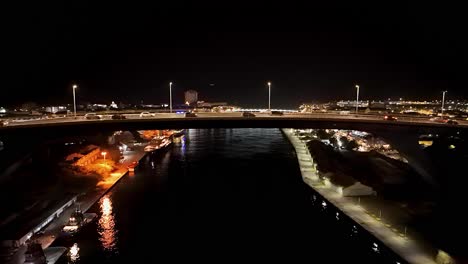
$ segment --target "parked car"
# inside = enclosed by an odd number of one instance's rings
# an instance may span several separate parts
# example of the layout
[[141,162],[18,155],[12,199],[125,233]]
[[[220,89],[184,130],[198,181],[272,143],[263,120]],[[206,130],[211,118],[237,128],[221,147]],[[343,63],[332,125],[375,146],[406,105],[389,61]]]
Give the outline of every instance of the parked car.
[[271,114],[272,115],[279,116],[283,116],[283,112],[279,111],[271,111],[270,115]]
[[121,114],[114,114],[113,116],[112,114],[112,119],[117,120],[122,119],[126,119],[125,115]]
[[197,117],[196,113],[190,112],[186,112],[185,115],[185,117]]
[[152,113],[148,112],[142,112],[140,115],[140,117],[151,117],[156,116]]
[[97,120],[101,119],[101,116],[96,114],[97,113],[88,113],[84,115],[85,119],[92,120]]
[[244,117],[255,117],[256,115],[250,112],[243,112],[242,115]]
[[383,119],[389,121],[397,121],[398,119],[397,117],[390,115],[385,115]]

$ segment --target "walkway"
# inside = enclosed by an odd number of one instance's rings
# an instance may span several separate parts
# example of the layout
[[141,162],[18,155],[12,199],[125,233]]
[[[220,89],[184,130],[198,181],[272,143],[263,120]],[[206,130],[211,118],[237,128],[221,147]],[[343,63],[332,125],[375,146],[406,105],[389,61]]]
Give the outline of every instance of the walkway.
[[359,224],[397,254],[410,263],[415,264],[435,264],[434,258],[430,252],[421,241],[405,236],[404,234],[381,221],[379,217],[371,216],[367,210],[360,205],[357,205],[355,200],[350,197],[344,197],[328,186],[324,185],[319,179],[313,160],[305,144],[299,138],[295,136],[292,129],[282,129],[294,147],[296,151],[301,172],[305,183],[306,183],[349,217]]

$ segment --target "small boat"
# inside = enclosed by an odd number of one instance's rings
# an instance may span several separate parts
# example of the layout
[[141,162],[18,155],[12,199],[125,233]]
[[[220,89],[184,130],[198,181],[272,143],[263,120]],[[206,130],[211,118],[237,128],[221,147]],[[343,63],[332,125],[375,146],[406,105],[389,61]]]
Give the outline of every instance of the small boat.
[[170,138],[166,137],[156,137],[151,140],[151,141],[144,149],[145,152],[149,152],[151,153],[158,150],[163,149],[167,147],[172,144],[172,142]]
[[133,162],[127,166],[128,171],[133,172],[134,172],[135,169],[138,165],[138,161],[135,161]]
[[47,262],[46,256],[40,244],[35,241],[31,241],[31,242],[27,244],[27,249],[25,253],[24,254],[25,259],[24,264],[46,264]]
[[76,233],[85,225],[93,221],[97,216],[97,214],[93,213],[83,213],[78,207],[71,215],[62,230],[65,234],[67,234],[72,235]]

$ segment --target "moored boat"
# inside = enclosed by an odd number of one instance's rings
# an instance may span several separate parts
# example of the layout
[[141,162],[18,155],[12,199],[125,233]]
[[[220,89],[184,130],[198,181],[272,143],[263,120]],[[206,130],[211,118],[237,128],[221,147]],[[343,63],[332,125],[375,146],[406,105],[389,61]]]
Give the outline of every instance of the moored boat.
[[93,213],[83,213],[78,207],[71,215],[62,230],[64,234],[72,235],[78,232],[82,227],[91,222],[97,217],[97,214]]

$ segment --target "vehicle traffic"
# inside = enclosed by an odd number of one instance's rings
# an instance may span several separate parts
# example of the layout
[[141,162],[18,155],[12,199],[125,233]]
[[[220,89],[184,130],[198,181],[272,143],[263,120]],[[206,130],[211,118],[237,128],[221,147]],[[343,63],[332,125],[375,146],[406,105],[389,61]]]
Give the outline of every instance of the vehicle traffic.
[[142,112],[141,114],[140,112],[140,117],[153,117],[156,115],[154,113],[146,112]]
[[197,114],[192,112],[186,112],[185,115],[185,117],[197,117]]
[[97,113],[88,113],[84,115],[85,119],[90,120],[97,120],[101,119],[101,116],[96,114]]
[[113,116],[112,114],[112,119],[117,120],[127,119],[126,118],[126,116],[122,114],[114,114]]
[[451,119],[449,120],[448,120],[444,123],[451,125],[456,125],[460,124],[456,121]]
[[279,111],[271,111],[270,115],[279,116],[283,116],[284,115],[283,112]]
[[256,115],[250,112],[243,112],[242,115],[244,117],[255,117]]
[[397,121],[398,119],[397,117],[390,115],[385,115],[383,119],[389,121]]

